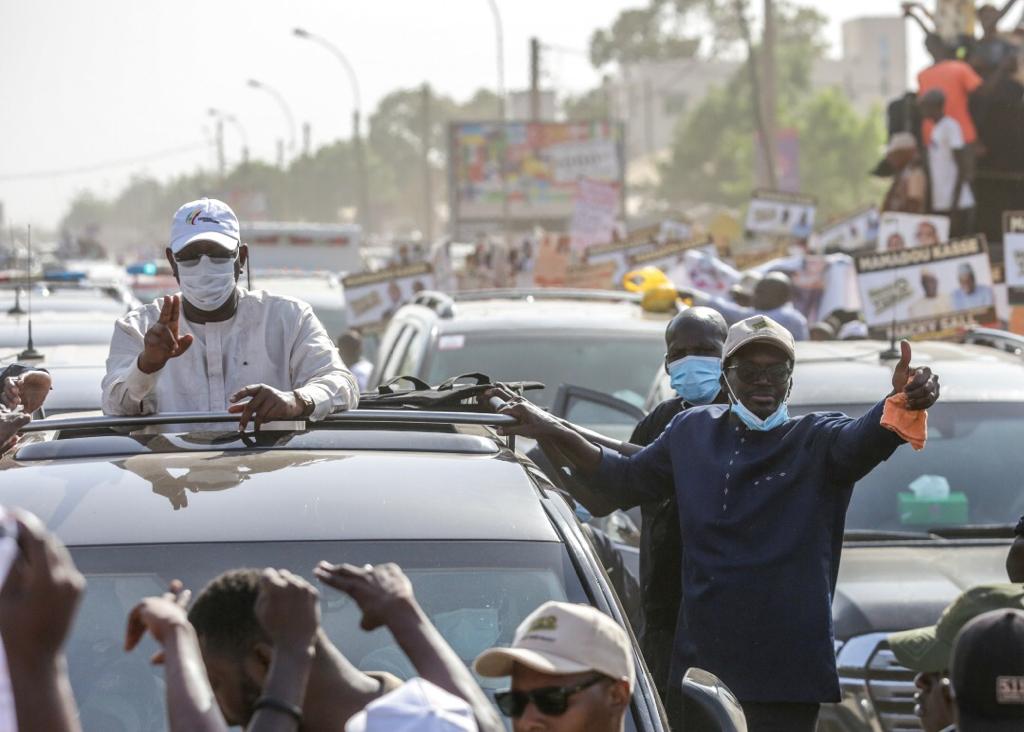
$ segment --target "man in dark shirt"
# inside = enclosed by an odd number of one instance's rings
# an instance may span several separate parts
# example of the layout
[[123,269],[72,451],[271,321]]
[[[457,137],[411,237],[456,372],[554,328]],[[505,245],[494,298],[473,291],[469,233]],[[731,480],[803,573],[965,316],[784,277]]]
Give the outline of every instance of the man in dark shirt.
[[[787,409],[795,350],[792,335],[765,315],[757,315],[731,327],[723,353],[724,385],[732,404],[702,406],[681,412],[652,444],[630,458],[596,446],[528,402],[515,400],[500,411],[516,417],[521,424],[500,431],[553,443],[588,480],[588,488],[621,508],[675,496],[684,548],[683,603],[688,640],[694,647],[696,663],[719,676],[742,701],[751,732],[814,730],[820,702],[839,700],[831,606],[839,566],[845,517],[854,484],[892,454],[905,440],[881,424],[887,397],[857,420],[835,413],[817,413],[790,420]],[[926,410],[938,398],[938,381],[928,368],[910,368],[911,345],[905,341],[892,380],[895,409]],[[685,649],[674,650],[672,680],[680,678]]]
[[[667,698],[670,665],[681,605],[682,548],[675,496],[641,504],[642,528],[639,551],[641,601],[644,621],[640,640],[646,662],[663,699]],[[683,311],[670,322],[666,330],[666,350],[665,367],[677,395],[658,404],[636,427],[630,439],[633,444],[647,446],[656,440],[676,415],[690,407],[726,401],[720,386],[720,361],[728,327],[722,315],[710,307],[694,307]]]

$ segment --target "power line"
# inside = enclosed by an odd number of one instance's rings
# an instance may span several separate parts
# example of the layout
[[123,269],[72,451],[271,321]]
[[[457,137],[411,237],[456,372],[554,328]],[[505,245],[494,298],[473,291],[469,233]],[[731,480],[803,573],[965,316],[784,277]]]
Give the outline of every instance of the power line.
[[73,168],[5,174],[0,174],[0,182],[35,179],[55,178],[92,173],[114,168],[132,166],[138,164],[175,156],[208,148],[208,142],[201,142],[162,150],[129,158],[116,159]]

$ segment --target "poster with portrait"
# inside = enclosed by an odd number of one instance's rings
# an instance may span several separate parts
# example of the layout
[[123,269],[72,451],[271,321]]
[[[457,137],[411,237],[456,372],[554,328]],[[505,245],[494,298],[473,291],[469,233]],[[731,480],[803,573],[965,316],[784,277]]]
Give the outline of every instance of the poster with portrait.
[[903,213],[883,212],[879,220],[877,251],[895,251],[920,246],[931,246],[949,240],[950,224],[949,217],[931,214],[926,215]]
[[955,336],[960,330],[978,323],[990,323],[996,320],[995,297],[987,245],[982,234],[938,244],[893,251],[863,253],[856,256],[855,261],[863,313],[873,337],[886,338],[895,325],[895,338],[943,338]]
[[869,206],[846,215],[821,227],[810,239],[809,250],[819,254],[851,253],[869,249],[875,249],[879,231],[880,215],[876,206]]
[[617,185],[605,182],[583,179],[578,181],[573,204],[573,213],[570,225],[570,234],[573,251],[581,253],[593,246],[608,243],[616,236],[616,219],[621,205],[621,194]]
[[646,267],[654,267],[661,270],[670,280],[678,285],[684,284],[689,282],[687,254],[699,248],[713,246],[713,243],[706,239],[699,239],[682,242],[675,242],[656,247],[644,252],[632,255],[630,259],[630,270]]
[[753,194],[748,207],[745,230],[748,239],[783,236],[799,239],[805,239],[810,236],[814,229],[816,214],[816,199],[812,196],[801,194],[767,190],[757,190]]
[[429,262],[356,274],[343,278],[343,283],[349,327],[359,328],[385,323],[403,305],[410,301],[421,291],[434,289],[433,271]]
[[1004,269],[1009,305],[1024,305],[1024,211],[1004,211],[1003,227]]

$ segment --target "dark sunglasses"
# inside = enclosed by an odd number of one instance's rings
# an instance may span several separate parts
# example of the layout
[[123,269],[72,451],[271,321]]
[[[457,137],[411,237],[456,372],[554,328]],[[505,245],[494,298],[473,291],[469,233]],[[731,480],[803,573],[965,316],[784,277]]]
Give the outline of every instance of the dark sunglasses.
[[570,697],[608,678],[602,675],[598,675],[572,686],[560,687],[544,687],[527,692],[511,690],[495,693],[495,701],[500,711],[506,716],[513,718],[520,718],[525,711],[528,704],[532,702],[541,713],[547,716],[560,716],[567,710]]
[[728,371],[733,371],[742,382],[749,384],[754,384],[766,379],[769,383],[779,386],[786,384],[791,376],[792,370],[788,363],[775,364],[765,367],[761,367],[748,363],[739,363],[727,367]]

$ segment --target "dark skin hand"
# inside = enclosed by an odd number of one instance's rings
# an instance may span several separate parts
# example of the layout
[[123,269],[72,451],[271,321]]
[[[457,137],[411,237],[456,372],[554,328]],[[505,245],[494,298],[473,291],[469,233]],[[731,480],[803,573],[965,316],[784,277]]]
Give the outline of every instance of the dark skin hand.
[[170,359],[178,357],[188,350],[193,341],[193,335],[179,335],[179,320],[181,308],[181,298],[178,294],[163,298],[159,319],[147,331],[144,337],[144,348],[138,359],[137,365],[142,372],[149,374],[154,373],[163,368]]
[[[297,419],[305,414],[305,405],[294,392],[281,391],[264,384],[245,386],[229,398],[233,404],[228,408],[229,413],[240,413],[239,430],[244,432],[250,420],[258,430],[265,422],[286,419]],[[252,397],[245,405],[236,403],[243,399]]]
[[52,381],[50,375],[43,371],[29,371],[17,376],[4,379],[2,397],[3,405],[12,410],[20,405],[25,413],[31,414],[42,406],[52,387]]
[[4,412],[0,414],[0,455],[4,454],[16,446],[19,438],[18,431],[32,420],[30,415],[22,413]]

